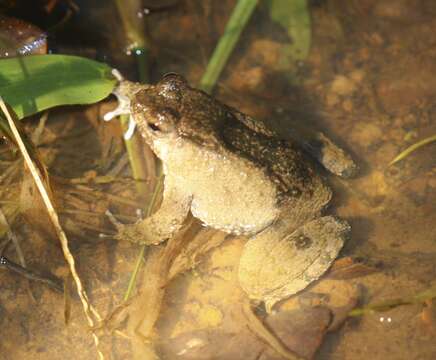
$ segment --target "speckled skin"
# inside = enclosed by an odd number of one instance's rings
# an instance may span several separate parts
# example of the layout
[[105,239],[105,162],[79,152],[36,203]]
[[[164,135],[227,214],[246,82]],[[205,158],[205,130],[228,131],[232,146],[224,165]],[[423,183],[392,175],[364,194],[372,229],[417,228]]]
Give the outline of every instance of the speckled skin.
[[279,300],[297,292],[322,275],[337,255],[349,230],[348,224],[332,217],[321,217],[321,211],[331,198],[331,192],[294,145],[276,138],[263,124],[223,104],[201,91],[190,87],[182,77],[171,73],[154,86],[147,85],[140,89],[136,86],[121,85],[117,93],[131,99],[130,111],[143,137],[162,162],[165,176],[163,201],[159,211],[137,224],[122,226],[117,237],[140,243],[157,244],[171,237],[179,230],[189,211],[206,225],[230,233],[250,236],[241,258],[239,273],[241,285],[251,298],[264,300],[269,310]]

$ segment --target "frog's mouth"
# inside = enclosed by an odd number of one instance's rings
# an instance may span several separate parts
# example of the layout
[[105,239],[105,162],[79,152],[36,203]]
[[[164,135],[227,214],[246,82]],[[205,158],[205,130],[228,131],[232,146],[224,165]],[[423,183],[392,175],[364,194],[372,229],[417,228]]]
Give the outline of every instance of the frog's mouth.
[[128,130],[124,133],[124,137],[126,140],[130,139],[133,135],[136,127],[136,123],[131,115],[131,100],[134,95],[141,89],[147,86],[146,85],[135,83],[125,80],[121,74],[115,69],[113,69],[112,73],[119,82],[112,92],[116,96],[118,104],[115,109],[106,113],[103,117],[104,121],[110,121],[114,118],[123,115],[130,115],[129,119]]
[[106,113],[103,118],[106,121],[110,121],[114,118],[118,116],[123,115],[130,114],[130,98],[123,93],[120,88],[120,86],[117,86],[113,91],[112,93],[116,96],[118,104],[116,108],[113,110]]
[[110,121],[114,118],[123,115],[129,115],[129,120],[128,127],[127,131],[123,135],[126,140],[130,139],[133,135],[136,127],[136,124],[130,111],[130,99],[122,94],[117,92],[116,88],[113,93],[117,97],[118,105],[115,109],[111,111],[106,113],[103,117],[104,121]]

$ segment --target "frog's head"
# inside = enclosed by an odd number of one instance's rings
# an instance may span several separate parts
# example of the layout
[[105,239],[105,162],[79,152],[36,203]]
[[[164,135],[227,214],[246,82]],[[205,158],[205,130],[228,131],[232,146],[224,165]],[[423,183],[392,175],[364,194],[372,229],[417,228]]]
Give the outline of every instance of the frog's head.
[[125,135],[126,139],[130,137],[136,125],[146,142],[155,150],[161,145],[168,146],[174,140],[191,142],[201,146],[216,147],[219,142],[219,129],[223,122],[228,120],[229,108],[225,106],[204,92],[191,87],[183,77],[174,73],[166,74],[156,85],[147,85],[134,83],[121,79],[114,92],[119,101],[119,107],[105,115],[105,121],[121,114],[130,114],[133,118]]
[[131,112],[137,125],[141,133],[147,142],[151,143],[158,139],[167,138],[175,138],[179,136],[178,127],[181,116],[180,114],[181,110],[183,94],[189,86],[186,81],[182,76],[172,73],[164,76],[160,82],[153,86],[146,86],[135,93],[131,99]]

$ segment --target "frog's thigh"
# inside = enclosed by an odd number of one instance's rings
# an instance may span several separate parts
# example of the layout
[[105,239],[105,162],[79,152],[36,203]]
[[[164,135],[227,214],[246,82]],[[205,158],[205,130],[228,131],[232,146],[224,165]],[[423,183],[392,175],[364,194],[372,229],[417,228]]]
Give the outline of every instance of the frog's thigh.
[[285,235],[280,231],[276,232],[273,227],[251,239],[246,244],[240,260],[239,271],[239,278],[241,286],[251,298],[265,301],[267,309],[271,309],[274,304],[284,298],[294,294],[303,289],[312,282],[320,277],[328,268],[334,260],[342,247],[350,228],[348,223],[330,216],[326,216],[309,222],[299,228],[289,235]]
[[154,214],[147,218],[134,224],[120,226],[119,231],[116,238],[120,240],[125,240],[137,243],[150,245],[151,244],[157,244],[174,236],[181,227],[188,213],[192,199],[192,197],[176,186],[176,183],[169,178],[165,179],[163,198],[160,208]]

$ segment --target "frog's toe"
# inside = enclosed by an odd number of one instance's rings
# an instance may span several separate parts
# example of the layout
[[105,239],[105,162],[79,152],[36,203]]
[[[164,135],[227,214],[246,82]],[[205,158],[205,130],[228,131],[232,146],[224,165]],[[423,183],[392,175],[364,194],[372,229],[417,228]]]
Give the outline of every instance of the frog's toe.
[[250,298],[264,301],[269,311],[277,302],[302,290],[325,273],[340,251],[350,230],[349,223],[331,216],[326,216],[309,222],[287,236],[274,238],[273,233],[260,234],[246,243],[241,258],[239,268],[239,279],[241,286]]
[[115,237],[117,240],[122,241],[127,241],[135,243],[141,243],[141,239],[142,237],[141,232],[137,225],[138,224],[123,225],[125,224],[118,224],[117,227],[117,233]]
[[140,221],[134,224],[117,224],[117,233],[115,236],[116,239],[122,241],[127,241],[138,244],[147,245],[156,245],[167,239],[161,237],[159,234],[158,234],[149,230],[143,223],[143,221]]
[[317,133],[314,140],[303,143],[303,147],[323,165],[327,170],[336,175],[345,178],[352,178],[359,172],[359,168],[350,155],[326,136],[322,133]]

